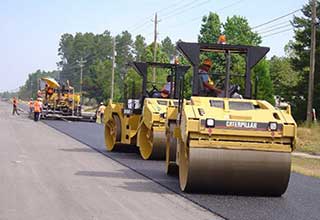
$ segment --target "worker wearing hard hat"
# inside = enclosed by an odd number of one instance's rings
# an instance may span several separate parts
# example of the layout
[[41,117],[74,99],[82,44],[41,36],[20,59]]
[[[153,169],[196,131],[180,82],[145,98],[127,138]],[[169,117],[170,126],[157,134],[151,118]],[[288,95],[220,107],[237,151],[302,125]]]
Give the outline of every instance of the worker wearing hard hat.
[[15,96],[14,98],[13,96],[13,102],[12,100],[13,108],[12,115],[16,114],[19,115],[18,108],[18,101]]
[[38,98],[34,103],[34,121],[38,121],[40,119],[40,115],[42,106],[42,103],[40,98]]
[[213,65],[211,60],[209,59],[205,59],[199,67],[199,75],[200,81],[202,84],[203,90],[209,95],[217,96],[223,91],[215,87],[214,81],[211,79],[208,73],[212,66]]
[[103,102],[101,102],[98,110],[98,115],[100,118],[100,122],[103,123],[104,121],[104,114],[106,106],[105,106]]

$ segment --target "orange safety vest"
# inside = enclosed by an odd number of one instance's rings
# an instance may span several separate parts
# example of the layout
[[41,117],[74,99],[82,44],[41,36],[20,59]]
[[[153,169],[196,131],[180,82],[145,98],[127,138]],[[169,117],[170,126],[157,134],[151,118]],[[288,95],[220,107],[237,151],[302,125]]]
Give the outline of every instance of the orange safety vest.
[[33,108],[33,101],[29,101],[29,108]]
[[35,101],[34,106],[34,112],[36,112],[40,113],[41,111],[41,106],[39,101]]
[[17,101],[16,99],[13,99],[13,105],[15,105],[16,106],[18,102]]

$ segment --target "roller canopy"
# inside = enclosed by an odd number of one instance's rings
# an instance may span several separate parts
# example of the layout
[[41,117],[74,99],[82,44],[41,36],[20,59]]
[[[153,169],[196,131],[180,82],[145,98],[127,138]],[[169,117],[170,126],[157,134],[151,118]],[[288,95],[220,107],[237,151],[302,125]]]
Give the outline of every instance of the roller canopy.
[[[140,76],[142,77],[143,81],[143,86],[142,90],[143,94],[143,98],[147,96],[147,91],[146,93],[147,85],[146,87],[147,81],[147,73],[148,67],[162,68],[165,69],[175,69],[175,73],[174,78],[175,76],[174,82],[178,82],[179,79],[181,75],[183,75],[187,72],[190,67],[190,66],[178,64],[163,63],[151,62],[132,62],[128,63],[128,65],[133,67]],[[174,94],[174,97],[176,97],[179,95],[175,94]],[[175,93],[179,90],[177,89],[175,89]],[[178,87],[178,85],[175,86]]]
[[45,78],[41,78],[41,80],[45,81],[48,85],[49,87],[54,88],[60,88],[60,85],[59,84],[55,79],[46,77]]
[[250,99],[252,95],[251,86],[251,69],[269,52],[270,48],[266,47],[253,46],[243,45],[216,44],[200,43],[195,43],[183,42],[181,41],[177,43],[177,48],[188,60],[192,64],[193,68],[193,95],[199,95],[198,80],[198,67],[200,63],[200,52],[224,53],[228,53],[242,54],[246,56],[246,67],[245,86],[246,84],[245,93],[245,97]]

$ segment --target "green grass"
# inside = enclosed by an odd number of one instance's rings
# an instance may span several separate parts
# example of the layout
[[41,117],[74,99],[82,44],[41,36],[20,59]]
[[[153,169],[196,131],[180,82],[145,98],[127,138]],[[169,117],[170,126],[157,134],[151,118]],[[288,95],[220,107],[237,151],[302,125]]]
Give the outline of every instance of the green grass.
[[320,155],[320,126],[319,124],[315,124],[310,128],[307,127],[302,125],[303,126],[299,126],[298,129],[297,136],[298,136],[297,140],[296,151],[304,152],[313,154],[317,154]]
[[320,178],[320,159],[313,159],[300,157],[292,156],[292,163],[291,170],[298,173],[309,176]]

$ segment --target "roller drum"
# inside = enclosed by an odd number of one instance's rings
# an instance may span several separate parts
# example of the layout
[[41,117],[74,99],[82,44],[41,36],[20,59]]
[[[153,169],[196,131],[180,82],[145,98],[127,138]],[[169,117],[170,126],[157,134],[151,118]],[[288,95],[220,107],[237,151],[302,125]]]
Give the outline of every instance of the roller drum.
[[116,143],[121,141],[121,121],[118,115],[113,115],[112,119],[105,123],[105,141],[106,147],[108,151],[112,151],[115,149],[116,145]]
[[190,192],[211,192],[219,194],[268,195],[266,196],[280,196],[286,191],[290,177],[291,159],[290,153],[278,152],[272,152],[245,150],[236,150],[205,148],[190,148],[186,151],[185,145],[181,145],[182,151],[180,155],[179,172],[180,186],[183,191]]
[[140,153],[143,159],[163,160],[165,159],[166,151],[166,135],[164,129],[163,131],[159,131],[151,129],[151,130],[146,127],[144,123],[140,129],[138,136],[139,140],[139,147]]

